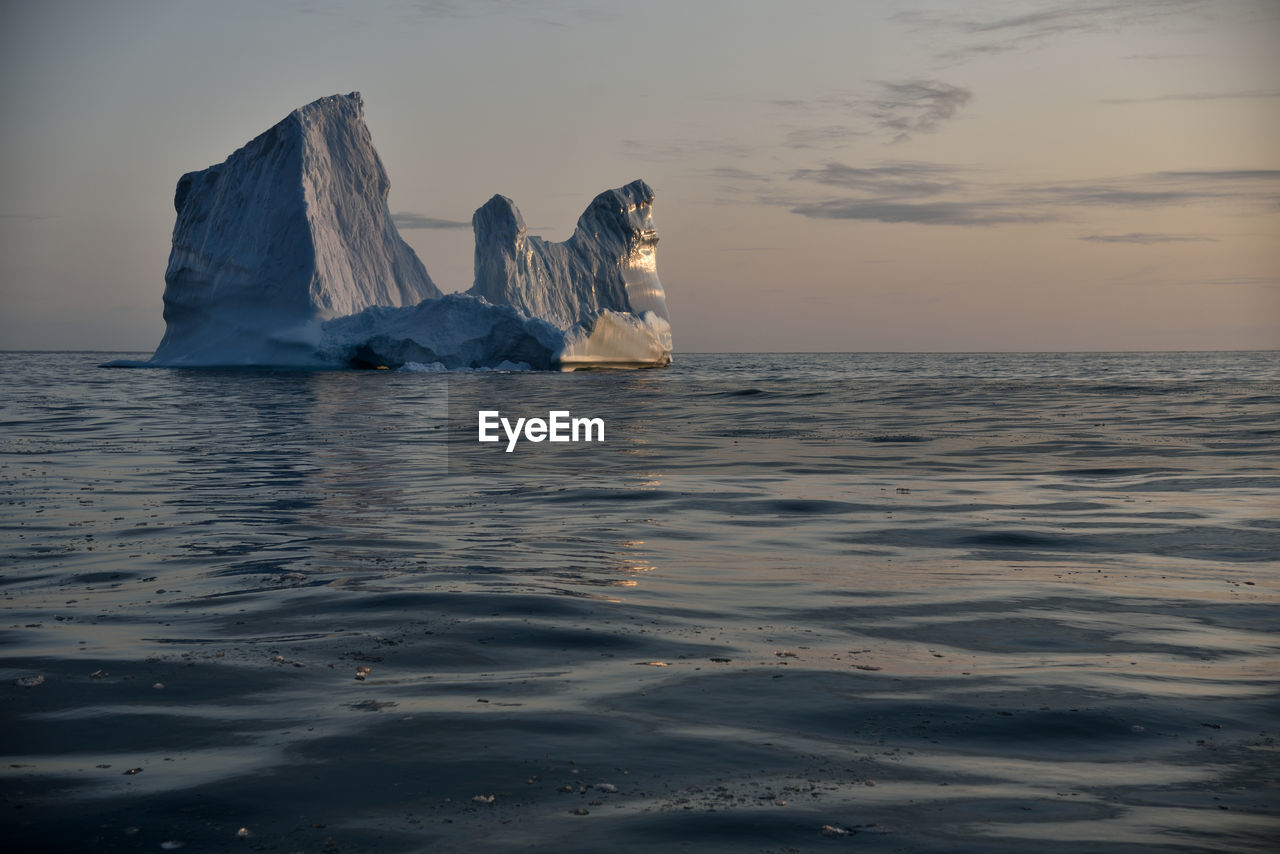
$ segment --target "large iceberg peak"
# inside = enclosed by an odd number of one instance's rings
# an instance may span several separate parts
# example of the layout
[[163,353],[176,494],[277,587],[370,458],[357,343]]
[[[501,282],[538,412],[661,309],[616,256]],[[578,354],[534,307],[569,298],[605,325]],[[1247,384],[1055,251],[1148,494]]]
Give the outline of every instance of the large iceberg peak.
[[652,220],[653,189],[641,179],[597,195],[581,216],[570,239],[557,243],[527,234],[523,218],[511,199],[496,194],[472,216],[475,233],[475,284],[470,292],[497,304],[509,304],[534,317],[541,317],[565,329],[579,323],[591,325],[604,311],[623,312],[639,316],[651,311],[664,321],[669,320],[663,289],[656,269],[657,232]]
[[164,294],[166,333],[152,361],[169,364],[297,364],[314,351],[319,321],[353,314],[372,306],[407,306],[441,295],[420,261],[396,231],[386,203],[390,183],[363,119],[363,100],[356,92],[322,98],[296,110],[217,165],[181,176],[175,194],[176,220]]

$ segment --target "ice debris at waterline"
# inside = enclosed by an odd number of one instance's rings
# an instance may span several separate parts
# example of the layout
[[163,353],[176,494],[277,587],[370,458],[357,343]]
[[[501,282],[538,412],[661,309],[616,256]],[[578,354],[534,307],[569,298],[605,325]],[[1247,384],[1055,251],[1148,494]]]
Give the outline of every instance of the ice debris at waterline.
[[301,108],[215,166],[182,176],[175,195],[176,221],[164,295],[165,336],[150,361],[146,365],[190,367],[257,366],[316,367],[372,367],[431,366],[449,370],[524,367],[535,369],[663,366],[670,362],[672,343],[665,294],[657,275],[651,188],[641,180],[596,196],[566,242],[552,243],[527,235],[522,217],[510,199],[496,195],[475,213],[475,284],[468,293],[443,296],[412,249],[399,237],[386,203],[390,183],[365,125],[360,94],[325,97]]

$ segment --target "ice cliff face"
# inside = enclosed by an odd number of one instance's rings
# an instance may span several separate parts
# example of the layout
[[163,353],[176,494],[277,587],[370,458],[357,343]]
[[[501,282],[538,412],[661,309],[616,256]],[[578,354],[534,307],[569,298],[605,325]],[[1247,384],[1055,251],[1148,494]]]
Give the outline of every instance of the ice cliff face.
[[364,122],[361,97],[356,93],[324,98],[298,109],[218,165],[182,176],[174,198],[177,215],[164,295],[166,334],[149,364],[176,366],[271,365],[317,367],[395,367],[412,363],[455,369],[475,369],[520,363],[536,369],[664,365],[670,362],[671,338],[664,292],[656,274],[656,233],[652,221],[653,190],[641,180],[596,196],[567,242],[552,243],[527,235],[522,217],[510,200],[498,195],[476,212],[476,284],[468,294],[442,297],[419,260],[395,230],[386,204],[389,182]]
[[356,313],[370,306],[406,306],[441,295],[420,261],[395,230],[386,204],[389,181],[363,120],[363,103],[358,93],[323,98],[299,109],[231,155],[225,162],[180,178],[174,200],[177,215],[164,295],[166,333],[152,361],[170,364],[310,364],[319,321]]

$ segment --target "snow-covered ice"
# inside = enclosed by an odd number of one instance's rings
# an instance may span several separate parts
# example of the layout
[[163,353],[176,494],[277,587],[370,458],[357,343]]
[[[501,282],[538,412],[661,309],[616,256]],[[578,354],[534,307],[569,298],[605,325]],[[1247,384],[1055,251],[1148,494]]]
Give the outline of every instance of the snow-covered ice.
[[216,166],[181,177],[175,195],[176,221],[164,295],[166,334],[149,364],[172,366],[270,365],[312,367],[414,367],[418,369],[570,369],[599,366],[658,366],[670,363],[671,333],[664,292],[656,270],[657,233],[652,221],[653,190],[641,180],[600,194],[589,204],[570,239],[556,244],[529,235],[512,200],[497,195],[475,213],[475,284],[468,293],[442,296],[421,262],[396,231],[386,203],[390,183],[365,125],[360,94],[326,97],[298,109]]

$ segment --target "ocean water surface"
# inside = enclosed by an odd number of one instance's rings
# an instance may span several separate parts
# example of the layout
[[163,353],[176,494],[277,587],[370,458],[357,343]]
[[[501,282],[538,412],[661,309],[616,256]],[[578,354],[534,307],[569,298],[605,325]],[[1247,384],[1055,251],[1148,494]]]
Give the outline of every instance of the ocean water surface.
[[[813,354],[682,355],[669,370],[564,374],[480,374],[98,369],[121,354],[8,353],[0,363],[0,829],[9,851],[542,851],[1263,852],[1280,836],[1278,603],[1280,588],[1280,353],[1026,355]],[[470,442],[475,404],[607,414],[604,445],[503,450]]]

